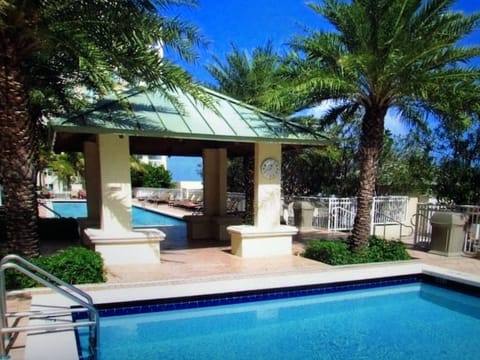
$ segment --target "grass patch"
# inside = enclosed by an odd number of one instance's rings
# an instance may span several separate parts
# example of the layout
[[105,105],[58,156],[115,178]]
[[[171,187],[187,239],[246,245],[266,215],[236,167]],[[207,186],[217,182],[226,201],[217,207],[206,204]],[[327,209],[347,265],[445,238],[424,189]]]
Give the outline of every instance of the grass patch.
[[404,244],[399,241],[389,241],[373,236],[369,236],[368,246],[362,248],[355,252],[352,252],[349,243],[341,240],[317,240],[309,242],[306,246],[305,251],[302,256],[331,265],[341,265],[367,263],[390,261],[409,260],[411,258],[406,249]]

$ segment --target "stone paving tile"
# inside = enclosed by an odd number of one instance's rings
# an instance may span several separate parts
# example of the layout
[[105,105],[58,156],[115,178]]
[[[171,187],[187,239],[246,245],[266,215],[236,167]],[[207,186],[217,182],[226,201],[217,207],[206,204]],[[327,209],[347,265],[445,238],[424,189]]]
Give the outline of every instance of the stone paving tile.
[[[25,349],[26,336],[26,332],[21,332],[13,335],[14,339],[11,346],[7,350],[11,360],[22,360]],[[7,299],[7,311],[12,312],[22,312],[30,310],[31,302],[31,297],[27,295],[21,295],[13,297]],[[18,320],[15,324],[17,326],[24,326],[28,325],[28,319],[29,318],[25,317]],[[9,326],[15,325],[11,320]]]
[[418,259],[427,264],[433,265],[472,274],[480,275],[480,258],[476,257],[468,256],[461,256],[449,257],[431,254],[425,251],[413,250],[408,250],[412,257]]

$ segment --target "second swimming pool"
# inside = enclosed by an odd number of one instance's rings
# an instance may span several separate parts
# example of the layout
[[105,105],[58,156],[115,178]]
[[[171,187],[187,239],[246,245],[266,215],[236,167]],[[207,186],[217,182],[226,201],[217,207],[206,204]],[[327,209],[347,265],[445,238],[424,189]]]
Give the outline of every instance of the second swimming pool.
[[[133,206],[132,209],[132,222],[134,227],[163,226],[176,226],[185,225],[185,221],[173,217],[146,209],[141,207]],[[55,201],[51,203],[54,211],[64,217],[80,218],[87,216],[87,207],[86,202],[80,201]]]

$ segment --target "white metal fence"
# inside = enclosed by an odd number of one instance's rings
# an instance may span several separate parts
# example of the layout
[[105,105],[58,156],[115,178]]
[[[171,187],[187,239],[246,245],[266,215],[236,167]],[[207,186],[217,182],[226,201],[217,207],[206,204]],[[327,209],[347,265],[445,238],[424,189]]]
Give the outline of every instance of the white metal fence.
[[[284,205],[284,212],[283,217],[288,224],[294,225],[294,214],[293,203],[296,201],[308,201],[314,208],[312,226],[315,228],[321,228],[331,231],[352,231],[357,208],[357,202],[356,197],[343,198],[329,197],[294,197],[290,203]],[[376,226],[397,225],[406,222],[408,203],[408,196],[379,196],[373,198],[372,213],[372,232]],[[147,200],[153,197],[161,197],[165,194],[169,194],[171,199],[180,200],[188,199],[192,195],[204,194],[202,189],[178,189],[156,188],[135,188],[132,193],[136,199],[142,198]],[[240,212],[245,211],[245,194],[229,192],[227,195],[227,206],[230,211]]]
[[[313,227],[326,229],[329,231],[350,231],[353,227],[355,217],[357,209],[357,199],[354,197],[345,198],[327,197],[299,197],[294,199],[296,201],[305,201],[309,202],[314,206],[313,223]],[[408,203],[408,196],[381,196],[374,197],[372,207],[372,229],[377,225],[394,225],[406,222]],[[293,208],[289,208],[289,223],[293,222]]]

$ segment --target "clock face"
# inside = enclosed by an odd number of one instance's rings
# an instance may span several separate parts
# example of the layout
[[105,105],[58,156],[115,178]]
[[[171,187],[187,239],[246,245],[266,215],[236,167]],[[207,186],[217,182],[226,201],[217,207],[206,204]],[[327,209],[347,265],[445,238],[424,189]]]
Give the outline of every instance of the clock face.
[[280,171],[280,165],[278,161],[272,158],[267,158],[262,162],[261,167],[261,171],[264,176],[268,179],[270,179],[270,180],[275,178],[279,175]]

